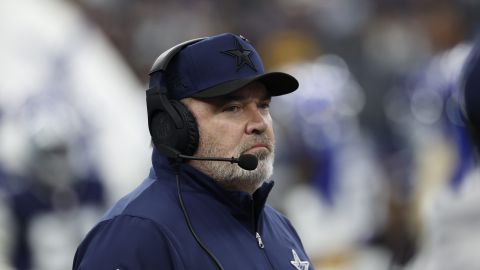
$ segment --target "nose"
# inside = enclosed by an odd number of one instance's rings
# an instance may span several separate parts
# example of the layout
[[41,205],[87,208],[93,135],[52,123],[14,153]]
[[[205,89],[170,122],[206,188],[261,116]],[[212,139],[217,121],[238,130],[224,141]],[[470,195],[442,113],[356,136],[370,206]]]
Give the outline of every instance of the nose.
[[250,113],[250,118],[246,126],[246,133],[249,134],[261,134],[266,131],[267,127],[268,129],[268,124],[267,119],[268,115],[265,115],[260,109],[256,108]]

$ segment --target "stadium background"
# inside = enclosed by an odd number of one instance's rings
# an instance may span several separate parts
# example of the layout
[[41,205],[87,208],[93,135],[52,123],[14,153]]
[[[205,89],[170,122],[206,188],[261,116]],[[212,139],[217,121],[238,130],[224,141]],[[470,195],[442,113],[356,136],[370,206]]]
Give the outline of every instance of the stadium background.
[[473,253],[480,247],[480,181],[471,146],[459,112],[458,98],[461,69],[479,29],[480,2],[473,0],[255,0],[230,1],[208,0],[137,0],[0,0],[0,181],[0,269],[69,269],[77,244],[106,208],[141,181],[148,172],[150,152],[144,101],[148,70],[156,57],[164,50],[183,40],[225,32],[242,34],[255,45],[269,70],[286,70],[300,79],[300,89],[293,95],[276,99],[272,108],[278,140],[275,174],[276,187],[269,202],[290,218],[298,230],[317,269],[479,269],[480,259]]

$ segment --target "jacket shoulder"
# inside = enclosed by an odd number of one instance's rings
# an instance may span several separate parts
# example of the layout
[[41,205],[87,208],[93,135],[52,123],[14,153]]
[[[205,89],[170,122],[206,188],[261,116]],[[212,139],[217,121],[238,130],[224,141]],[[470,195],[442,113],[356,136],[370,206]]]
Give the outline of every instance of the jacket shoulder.
[[176,202],[175,188],[166,181],[158,181],[152,178],[147,178],[133,191],[118,201],[104,216],[101,220],[88,234],[78,248],[74,260],[74,269],[158,269],[182,269],[181,264],[174,239],[174,232],[172,232],[182,215]]
[[170,232],[165,228],[149,219],[122,214],[111,219],[100,222],[87,236],[77,250],[75,255],[73,269],[87,269],[92,270],[99,269],[183,269],[179,255],[171,240]]
[[181,208],[178,206],[175,182],[173,181],[161,181],[151,178],[147,178],[134,190],[121,199],[102,217],[101,221],[107,221],[121,215],[128,216],[136,216],[136,217],[148,219],[156,223],[169,227],[169,223],[173,220],[173,224],[178,218],[182,218]]

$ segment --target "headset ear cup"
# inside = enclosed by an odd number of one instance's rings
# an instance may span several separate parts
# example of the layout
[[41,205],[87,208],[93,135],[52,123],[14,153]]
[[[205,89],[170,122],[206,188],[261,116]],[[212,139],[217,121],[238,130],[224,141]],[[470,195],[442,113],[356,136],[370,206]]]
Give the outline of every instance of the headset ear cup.
[[151,118],[149,125],[151,136],[153,143],[158,150],[162,150],[162,146],[167,146],[171,147],[177,144],[177,140],[178,138],[175,125],[172,119],[168,113],[161,111],[157,111]]
[[175,100],[171,100],[171,103],[180,116],[183,121],[184,126],[179,132],[178,136],[182,138],[177,143],[174,148],[181,152],[182,154],[187,155],[193,155],[198,148],[199,138],[199,133],[197,124],[196,120],[194,116],[184,104],[179,101]]
[[185,155],[193,155],[198,148],[199,138],[199,134],[196,121],[193,115],[183,103],[175,100],[169,100],[176,113],[180,116],[183,126],[181,129],[177,128],[171,116],[167,112],[161,111],[154,114],[150,123],[150,125],[152,140],[156,148],[157,148],[161,153],[166,146],[174,149]]

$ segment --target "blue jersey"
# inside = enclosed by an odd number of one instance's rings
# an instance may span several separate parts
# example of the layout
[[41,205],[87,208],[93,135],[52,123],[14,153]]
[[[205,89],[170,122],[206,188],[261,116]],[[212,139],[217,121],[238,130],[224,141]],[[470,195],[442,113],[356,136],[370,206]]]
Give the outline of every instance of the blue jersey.
[[185,208],[193,230],[207,250],[202,249],[189,228],[179,202],[176,180],[176,173],[167,160],[162,158],[154,150],[153,161],[154,165],[148,178],[136,189],[118,202],[90,232],[78,248],[74,261],[73,269],[93,270],[116,269],[122,270],[131,269],[139,270],[156,269],[217,269],[216,265],[208,252],[227,270],[244,269],[313,269],[296,232],[288,220],[265,203],[268,194],[273,186],[273,182],[266,183],[252,195],[242,192],[225,190],[212,179],[187,164],[180,165],[178,171],[179,182]]
[[[93,177],[85,179],[79,179],[70,186],[70,193],[55,192],[46,188],[40,192],[39,187],[29,186],[11,195],[9,199],[12,216],[14,218],[15,228],[13,236],[14,248],[12,251],[12,263],[15,269],[21,270],[32,269],[37,269],[34,259],[39,253],[50,252],[55,252],[57,245],[53,244],[48,246],[53,250],[38,250],[38,245],[33,242],[46,240],[36,234],[47,235],[52,232],[38,226],[49,219],[50,227],[54,227],[53,217],[57,217],[61,220],[62,215],[66,215],[73,212],[92,208],[100,210],[104,204],[104,188],[99,178]],[[78,223],[89,222],[83,218],[79,216],[73,231],[78,232]],[[64,246],[65,242],[59,241],[55,244],[60,244],[62,248],[69,248],[73,251],[76,246]],[[66,202],[70,202],[70,204],[62,204],[63,208],[59,207],[58,198],[62,198]],[[71,226],[71,224],[62,224],[63,227]],[[36,180],[29,180],[33,182]]]

